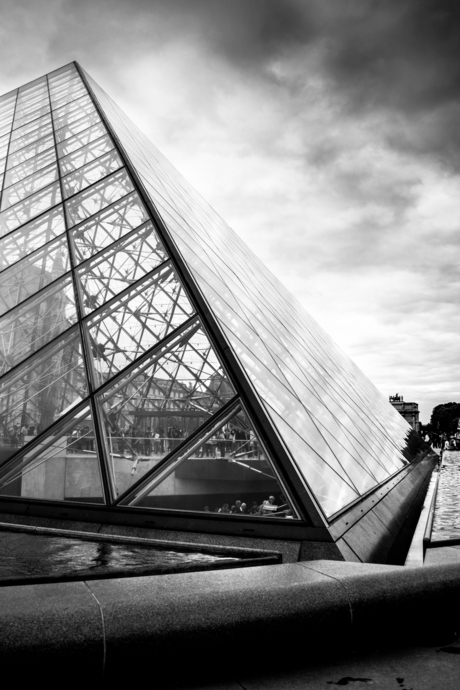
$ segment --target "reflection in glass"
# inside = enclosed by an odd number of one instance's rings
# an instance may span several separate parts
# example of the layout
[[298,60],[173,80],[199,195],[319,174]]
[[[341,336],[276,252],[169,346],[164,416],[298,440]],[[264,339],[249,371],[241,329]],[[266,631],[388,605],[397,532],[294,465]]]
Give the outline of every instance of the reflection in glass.
[[21,261],[0,273],[0,314],[4,313],[40,290],[55,280],[69,270],[69,258],[66,237],[62,236],[37,250]]
[[132,192],[94,216],[90,220],[79,225],[71,231],[71,240],[73,244],[77,264],[83,261],[125,235],[148,219],[146,211],[137,193]]
[[0,448],[4,459],[12,455],[27,442],[25,430],[34,429],[35,434],[41,433],[55,421],[68,412],[86,396],[88,392],[79,331],[74,327],[71,331],[36,353],[0,379]]
[[104,433],[118,494],[122,493],[208,419],[234,396],[234,391],[213,349],[198,322],[186,328],[167,343],[160,346],[151,357],[136,367],[100,396],[99,400],[102,412]]
[[[85,323],[85,329],[88,333],[93,360],[95,380],[96,384],[100,385],[120,371],[173,330],[186,321],[193,313],[193,309],[171,265],[167,264],[159,267],[152,276],[134,284],[132,288],[120,297],[116,298]],[[100,298],[98,294],[87,292],[83,299],[84,310],[90,311],[97,306]]]
[[[213,424],[208,424],[205,431],[188,444],[149,481],[143,484],[124,500],[122,504],[143,507],[218,513],[222,515],[229,514],[241,517],[295,519],[297,515],[292,502],[288,499],[286,490],[282,487],[274,466],[241,404],[237,403],[223,418],[219,417]],[[117,460],[121,468],[122,462]]]
[[0,213],[0,237],[25,223],[61,201],[61,194],[59,182],[55,182],[28,197],[24,200],[5,210]]
[[[77,277],[80,284],[86,313],[92,311],[93,301],[92,296],[97,296],[97,305],[100,306],[113,297],[121,292],[151,271],[168,258],[156,232],[151,223],[147,223],[134,233],[116,243],[109,249],[85,264],[77,273]],[[89,305],[85,305],[88,299]]]
[[47,115],[23,127],[14,131],[11,136],[10,153],[13,153],[52,133],[51,115]]
[[67,275],[64,279],[55,282],[21,305],[9,312],[1,322],[0,335],[0,376],[38,349],[49,342],[76,322],[77,317],[71,276]]
[[[11,168],[37,155],[50,148],[54,148],[54,137],[49,133],[39,139],[35,139],[26,146],[18,145],[23,143],[20,139],[16,140],[17,150],[15,146],[12,146],[8,158],[7,169]],[[50,128],[46,128],[48,132]]]
[[125,170],[123,169],[68,200],[65,204],[69,227],[73,226],[91,216],[117,200],[133,189],[133,186]]
[[28,160],[21,164],[9,169],[5,177],[5,188],[27,178],[35,173],[45,168],[51,164],[55,163],[56,157],[54,148],[51,148],[43,153]]
[[0,271],[42,246],[65,231],[63,212],[62,206],[57,206],[29,223],[22,226],[12,233],[0,240]]
[[122,162],[116,151],[113,150],[98,159],[89,163],[66,176],[62,181],[63,185],[64,195],[67,198],[77,193],[122,167]]
[[[58,142],[58,153],[60,157],[67,154],[92,140],[104,134],[106,130],[100,121],[99,115],[95,111],[82,117],[78,120],[74,121],[59,129],[55,130],[56,141]],[[67,140],[72,139],[72,141]]]
[[41,169],[7,188],[3,190],[1,209],[2,210],[20,202],[25,198],[30,196],[58,179],[58,166],[54,163],[45,168]]
[[104,135],[86,145],[79,148],[60,159],[60,167],[63,175],[66,175],[73,171],[78,169],[114,149],[114,146],[108,135]]
[[404,466],[407,425],[375,388],[331,340],[279,282],[97,85],[89,76],[89,82],[155,205],[166,224],[184,262],[190,271],[220,328],[225,332],[229,346],[252,383],[276,430],[285,441],[292,459],[327,514],[331,515]]
[[97,448],[95,440],[94,423],[88,407],[83,407],[76,415],[66,419],[65,423],[54,427],[51,434],[42,436],[39,443],[32,444],[35,440],[37,431],[33,425],[24,428],[20,435],[24,445],[30,443],[32,447],[8,464],[0,467],[0,495],[26,498],[63,501],[75,501],[87,503],[104,503]]

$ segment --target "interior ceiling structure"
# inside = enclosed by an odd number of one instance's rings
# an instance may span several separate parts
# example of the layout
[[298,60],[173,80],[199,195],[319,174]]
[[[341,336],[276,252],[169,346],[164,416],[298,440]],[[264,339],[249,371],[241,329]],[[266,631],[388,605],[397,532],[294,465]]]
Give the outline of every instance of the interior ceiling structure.
[[365,376],[333,342],[286,289],[77,63],[72,63],[0,98],[0,495],[27,500],[66,501],[171,511],[242,513],[251,518],[264,517],[321,524],[399,471],[412,459],[408,447],[409,426]]

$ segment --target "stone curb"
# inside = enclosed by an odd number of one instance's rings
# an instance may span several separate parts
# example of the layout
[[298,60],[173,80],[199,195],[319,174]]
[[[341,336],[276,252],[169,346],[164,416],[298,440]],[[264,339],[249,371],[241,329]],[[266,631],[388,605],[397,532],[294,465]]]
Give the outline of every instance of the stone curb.
[[285,648],[293,655],[314,656],[316,650],[353,649],[367,644],[404,643],[432,643],[434,635],[441,641],[460,624],[460,564],[419,568],[330,561],[311,561],[301,563],[172,575],[0,588],[1,627],[0,650],[3,669],[29,669],[35,678],[43,674],[48,680],[72,667],[72,677],[111,675],[120,679],[129,670],[155,669],[156,677],[177,672],[204,656],[251,665],[255,647],[264,649],[267,664]]

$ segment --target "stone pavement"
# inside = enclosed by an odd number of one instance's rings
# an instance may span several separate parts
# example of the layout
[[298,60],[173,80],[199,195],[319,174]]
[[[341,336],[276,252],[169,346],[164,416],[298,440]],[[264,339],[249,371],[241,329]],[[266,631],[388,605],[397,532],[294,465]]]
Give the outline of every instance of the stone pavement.
[[219,677],[196,676],[185,681],[163,686],[165,690],[330,690],[346,686],[351,690],[460,690],[460,636],[450,644],[427,647],[414,647],[398,649],[377,650],[354,655],[341,659],[327,659],[301,667],[296,665],[275,670],[263,670],[263,651],[259,672],[223,675]]

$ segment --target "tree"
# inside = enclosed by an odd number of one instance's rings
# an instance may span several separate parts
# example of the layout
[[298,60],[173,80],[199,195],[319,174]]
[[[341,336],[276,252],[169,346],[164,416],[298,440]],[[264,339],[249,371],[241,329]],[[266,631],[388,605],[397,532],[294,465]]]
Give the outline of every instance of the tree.
[[433,430],[434,430],[438,433],[444,433],[449,435],[454,434],[457,430],[460,417],[460,403],[452,402],[438,405],[433,409],[431,416],[430,423]]

